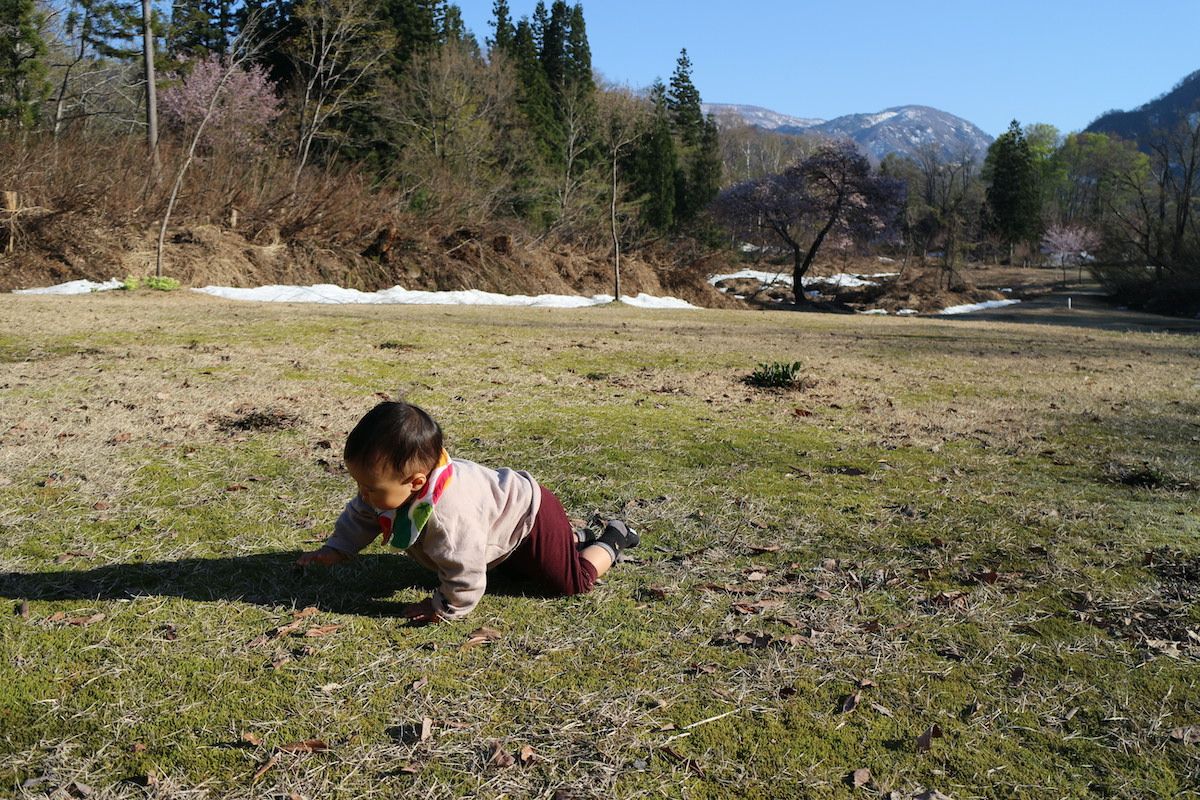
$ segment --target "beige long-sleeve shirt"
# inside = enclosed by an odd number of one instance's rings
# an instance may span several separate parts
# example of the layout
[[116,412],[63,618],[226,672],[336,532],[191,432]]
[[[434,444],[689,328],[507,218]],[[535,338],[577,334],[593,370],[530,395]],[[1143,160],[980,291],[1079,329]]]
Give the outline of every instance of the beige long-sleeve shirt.
[[[467,615],[479,601],[485,591],[487,570],[505,560],[530,533],[540,506],[541,494],[539,486],[527,472],[506,469],[494,470],[466,460],[453,459],[453,477],[435,506],[433,514],[417,539],[406,551],[419,563],[437,573],[440,583],[432,598],[434,610],[445,619],[456,619]],[[324,545],[347,555],[355,555],[381,533],[379,518],[382,514],[357,496],[348,503],[335,524],[333,535]]]

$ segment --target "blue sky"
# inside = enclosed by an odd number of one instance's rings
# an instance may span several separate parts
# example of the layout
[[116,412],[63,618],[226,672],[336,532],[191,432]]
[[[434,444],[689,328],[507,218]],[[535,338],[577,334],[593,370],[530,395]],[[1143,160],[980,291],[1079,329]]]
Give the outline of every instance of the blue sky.
[[[610,80],[641,88],[659,77],[668,80],[681,47],[686,47],[693,63],[693,79],[705,101],[758,105],[795,116],[829,118],[908,104],[930,105],[966,118],[994,136],[1004,130],[1010,120],[1051,123],[1065,132],[1081,129],[1106,109],[1134,107],[1170,89],[1180,78],[1200,68],[1200,0],[861,0],[846,2],[803,0],[691,0],[584,0],[584,9],[595,68]],[[457,0],[467,25],[482,42],[490,33],[492,0]],[[536,0],[508,0],[515,17],[531,14]]]

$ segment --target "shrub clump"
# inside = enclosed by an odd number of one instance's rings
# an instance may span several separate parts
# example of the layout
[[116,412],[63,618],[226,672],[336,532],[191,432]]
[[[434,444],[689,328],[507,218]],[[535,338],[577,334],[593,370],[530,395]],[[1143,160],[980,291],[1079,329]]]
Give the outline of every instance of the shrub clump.
[[782,362],[760,363],[751,374],[743,378],[743,382],[757,388],[779,388],[783,389],[804,388],[804,380],[798,375],[803,366],[801,362],[797,361],[792,363]]

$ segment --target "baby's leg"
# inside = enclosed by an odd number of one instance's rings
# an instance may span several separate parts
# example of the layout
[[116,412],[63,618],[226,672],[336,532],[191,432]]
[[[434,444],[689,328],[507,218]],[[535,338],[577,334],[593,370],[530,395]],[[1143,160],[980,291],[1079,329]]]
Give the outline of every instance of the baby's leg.
[[581,551],[577,549],[578,540],[560,500],[551,492],[541,487],[541,503],[531,534],[506,561],[505,565],[553,594],[568,595],[586,593],[592,588],[597,578],[611,566],[611,558],[603,548],[588,546]]

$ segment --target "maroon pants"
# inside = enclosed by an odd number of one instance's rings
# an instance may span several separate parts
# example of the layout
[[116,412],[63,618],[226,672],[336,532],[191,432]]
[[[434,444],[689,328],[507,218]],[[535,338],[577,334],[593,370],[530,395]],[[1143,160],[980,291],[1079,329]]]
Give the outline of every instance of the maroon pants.
[[595,567],[581,556],[576,546],[576,540],[571,524],[559,499],[547,489],[541,488],[541,503],[530,534],[499,567],[501,572],[531,581],[539,588],[556,595],[573,595],[589,592],[597,579]]

